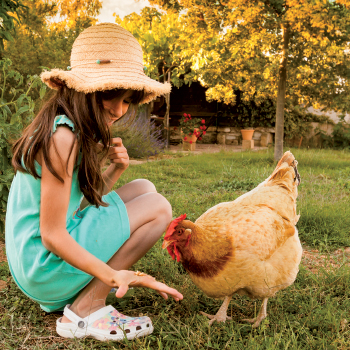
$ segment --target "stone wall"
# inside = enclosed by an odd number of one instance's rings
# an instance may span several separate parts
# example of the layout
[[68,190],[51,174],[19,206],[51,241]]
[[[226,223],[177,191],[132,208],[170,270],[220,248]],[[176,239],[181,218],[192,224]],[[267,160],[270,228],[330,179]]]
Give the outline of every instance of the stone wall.
[[[232,145],[237,145],[237,146],[242,144],[242,138],[241,133],[239,128],[229,127],[216,127],[212,126],[207,129],[206,135],[203,136],[201,141],[196,142],[209,144],[214,143]],[[255,146],[261,146],[266,147],[273,144],[274,136],[274,128],[256,128],[253,137],[254,142]],[[175,130],[172,128],[170,137],[172,141],[181,142],[180,130],[178,129]]]
[[[207,133],[203,136],[202,141],[196,141],[200,143],[212,144],[241,145],[242,143],[242,136],[239,128],[219,126],[219,127],[212,126],[207,129]],[[285,135],[285,145],[297,147],[301,146],[320,147],[321,145],[321,139],[317,132],[318,128],[330,135],[335,127],[331,124],[311,123],[311,127],[309,133],[301,139],[300,135],[293,138],[288,138],[288,135]],[[259,147],[268,147],[273,145],[275,132],[274,128],[267,128],[259,127],[256,128],[253,136],[254,146]],[[181,142],[181,137],[179,129],[174,130],[172,127],[171,132],[170,139],[176,142]]]

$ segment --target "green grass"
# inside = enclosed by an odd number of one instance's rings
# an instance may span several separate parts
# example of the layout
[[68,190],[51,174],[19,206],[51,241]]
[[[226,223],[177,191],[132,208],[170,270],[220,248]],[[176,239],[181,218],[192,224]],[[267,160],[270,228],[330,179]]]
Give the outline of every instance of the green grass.
[[[184,294],[184,300],[179,303],[163,300],[154,291],[138,289],[130,290],[125,298],[117,300],[111,296],[110,301],[122,312],[135,316],[141,313],[151,316],[155,327],[154,333],[146,338],[120,343],[102,343],[91,339],[77,340],[63,340],[55,334],[54,323],[59,314],[50,315],[43,312],[20,292],[12,281],[5,290],[0,291],[0,349],[9,349],[316,349],[350,349],[350,327],[344,320],[350,321],[350,270],[346,258],[340,268],[321,268],[318,274],[313,274],[302,264],[295,284],[268,300],[268,316],[259,329],[253,330],[250,325],[240,322],[242,318],[253,317],[259,309],[260,301],[253,301],[245,297],[235,296],[229,306],[229,313],[234,319],[223,324],[215,324],[209,328],[205,317],[198,312],[216,313],[222,301],[208,298],[194,286],[181,265],[173,262],[167,252],[162,250],[160,241],[135,267],[176,288]],[[120,185],[138,178],[146,178],[155,183],[157,188],[172,204],[174,217],[184,213],[194,220],[207,209],[220,202],[233,200],[255,186],[269,176],[275,165],[271,151],[255,153],[231,153],[207,154],[163,160],[130,167],[120,181]],[[292,150],[299,163],[298,167],[302,180],[300,187],[297,208],[301,215],[298,225],[300,237],[304,244],[329,254],[336,248],[350,246],[350,153],[340,151]],[[0,279],[7,280],[9,273],[6,263],[0,263]]]

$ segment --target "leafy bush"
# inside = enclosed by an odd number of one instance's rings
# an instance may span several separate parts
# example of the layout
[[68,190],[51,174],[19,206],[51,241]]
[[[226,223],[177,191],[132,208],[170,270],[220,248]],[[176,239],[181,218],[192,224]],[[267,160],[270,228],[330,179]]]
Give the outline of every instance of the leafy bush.
[[14,175],[14,171],[11,164],[12,153],[11,152],[11,142],[19,138],[23,129],[33,120],[35,113],[35,103],[33,97],[39,94],[41,99],[45,95],[46,87],[41,81],[39,76],[28,76],[25,84],[24,79],[21,74],[11,69],[11,61],[7,59],[0,60],[0,124],[0,236],[4,231],[4,222],[8,196],[11,183]]
[[[240,92],[237,93],[236,104],[233,106],[226,106],[221,113],[222,117],[230,119],[230,126],[237,127],[242,129],[246,128],[267,127],[275,127],[276,111],[275,101],[267,99],[258,104],[253,100],[249,101],[245,101],[240,98]],[[284,118],[284,133],[290,138],[297,136],[305,136],[309,131],[311,127],[311,122],[332,123],[327,116],[307,113],[303,107],[294,105],[286,102]]]
[[335,124],[333,131],[331,135],[327,135],[323,130],[317,128],[317,134],[320,135],[323,147],[327,148],[342,149],[350,149],[350,125],[345,121],[344,117],[346,116],[342,115],[339,123]]
[[147,119],[143,117],[139,114],[135,119],[133,123],[127,128],[121,130],[115,129],[112,133],[113,137],[119,137],[123,140],[123,145],[127,148],[129,156],[132,158],[143,158],[153,156],[161,153],[164,149],[166,142],[162,137],[162,132],[160,128],[156,126],[154,122]]

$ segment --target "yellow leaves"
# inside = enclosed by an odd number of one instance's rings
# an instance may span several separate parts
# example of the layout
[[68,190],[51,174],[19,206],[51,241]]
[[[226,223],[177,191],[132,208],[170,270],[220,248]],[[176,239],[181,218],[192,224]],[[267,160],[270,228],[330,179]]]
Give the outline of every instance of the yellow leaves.
[[266,68],[263,73],[264,80],[265,79],[269,79],[271,73],[269,68]]

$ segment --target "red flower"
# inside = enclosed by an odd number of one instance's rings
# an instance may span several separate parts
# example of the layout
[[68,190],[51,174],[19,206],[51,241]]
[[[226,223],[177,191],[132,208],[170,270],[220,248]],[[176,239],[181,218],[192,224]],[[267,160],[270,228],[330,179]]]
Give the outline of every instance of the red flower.
[[192,144],[192,141],[189,141],[190,144]]
[[188,115],[188,116],[191,120],[191,115],[189,114]]
[[198,137],[198,140],[201,141],[202,139],[202,137]]
[[193,133],[189,133],[188,136],[191,136],[192,134]]
[[182,115],[185,117],[187,117],[187,114],[185,113]]
[[201,121],[203,125],[204,123],[205,125],[205,120],[204,119]]
[[207,134],[206,133],[206,131],[203,131],[203,135]]
[[188,118],[187,118],[183,121],[186,122],[188,121]]
[[202,129],[205,130],[206,130],[206,126],[203,126]]
[[187,140],[187,136],[185,136],[184,139],[185,142]]
[[202,126],[200,126],[201,131],[202,130]]

